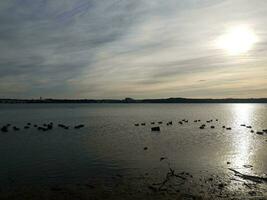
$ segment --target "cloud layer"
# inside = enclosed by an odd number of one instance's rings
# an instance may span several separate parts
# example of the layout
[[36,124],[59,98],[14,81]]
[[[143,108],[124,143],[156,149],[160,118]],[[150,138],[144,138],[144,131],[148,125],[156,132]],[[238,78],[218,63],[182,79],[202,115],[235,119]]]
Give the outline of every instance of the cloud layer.
[[[193,97],[197,98],[206,97],[220,98],[227,97],[267,97],[267,2],[260,0],[224,0],[175,0],[161,1],[137,0],[133,1],[123,0],[28,0],[0,1],[0,98],[35,98],[41,96],[45,98],[123,98],[127,96],[137,98],[182,97]],[[224,50],[216,48],[215,43],[216,39],[230,28],[240,25],[245,25],[253,29],[259,39],[250,51],[244,54],[232,56],[227,54]]]

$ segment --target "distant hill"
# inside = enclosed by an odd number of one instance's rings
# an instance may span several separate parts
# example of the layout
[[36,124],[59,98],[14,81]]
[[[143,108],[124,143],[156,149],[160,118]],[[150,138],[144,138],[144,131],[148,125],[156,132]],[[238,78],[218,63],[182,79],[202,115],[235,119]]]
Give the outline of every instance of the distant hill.
[[267,98],[249,98],[245,99],[237,98],[216,99],[206,98],[208,99],[203,99],[181,98],[177,98],[155,99],[138,99],[126,98],[122,100],[112,99],[0,99],[0,103],[267,103]]

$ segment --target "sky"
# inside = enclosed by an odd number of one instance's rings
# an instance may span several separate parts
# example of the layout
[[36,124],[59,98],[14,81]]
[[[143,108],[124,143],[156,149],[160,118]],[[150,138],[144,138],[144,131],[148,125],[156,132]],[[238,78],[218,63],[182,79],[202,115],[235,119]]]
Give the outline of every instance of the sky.
[[128,0],[8,0],[0,2],[0,98],[86,98],[91,99],[114,98],[118,99],[129,97],[138,99],[149,98],[183,97],[192,98],[230,98],[267,97],[267,1],[262,0]]

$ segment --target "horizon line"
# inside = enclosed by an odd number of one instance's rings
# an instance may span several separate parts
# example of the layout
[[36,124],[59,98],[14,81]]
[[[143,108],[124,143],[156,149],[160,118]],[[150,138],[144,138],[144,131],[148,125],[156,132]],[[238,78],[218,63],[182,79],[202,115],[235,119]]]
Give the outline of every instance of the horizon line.
[[240,100],[253,99],[267,99],[267,97],[249,97],[245,98],[239,97],[233,97],[217,98],[207,97],[203,98],[199,98],[181,97],[172,97],[154,98],[138,98],[127,97],[123,98],[0,98],[0,100],[37,100],[41,101],[50,100],[138,100],[160,100],[176,99],[180,99],[197,100],[219,100],[236,99]]

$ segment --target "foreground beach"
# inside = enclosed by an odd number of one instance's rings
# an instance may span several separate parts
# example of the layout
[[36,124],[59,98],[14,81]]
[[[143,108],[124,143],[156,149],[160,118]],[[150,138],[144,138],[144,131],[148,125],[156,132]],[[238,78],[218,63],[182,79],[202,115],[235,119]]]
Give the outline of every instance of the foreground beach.
[[132,178],[127,178],[118,175],[104,182],[97,180],[91,180],[86,183],[70,185],[57,185],[48,187],[46,186],[39,186],[21,187],[17,189],[3,190],[1,192],[0,198],[8,200],[11,199],[39,199],[43,200],[48,199],[85,199],[155,199],[225,199],[261,199],[263,200],[267,198],[267,191],[266,182],[248,181],[229,174],[227,177],[220,177],[219,175],[201,176],[198,174],[197,178],[185,172],[177,174],[164,184],[165,179],[161,182],[158,183],[151,180],[159,179],[154,177],[151,179],[149,175]]

